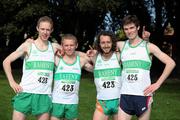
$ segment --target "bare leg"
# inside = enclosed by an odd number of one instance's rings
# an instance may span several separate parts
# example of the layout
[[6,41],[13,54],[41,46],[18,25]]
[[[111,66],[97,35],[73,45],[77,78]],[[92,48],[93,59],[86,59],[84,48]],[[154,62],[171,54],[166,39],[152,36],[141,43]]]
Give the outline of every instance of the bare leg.
[[113,120],[118,120],[118,114],[114,114],[116,115],[113,115]]
[[150,119],[151,109],[151,105],[150,105],[147,111],[141,115],[138,119],[141,120],[149,120]]
[[13,112],[12,120],[25,120],[26,116],[22,113],[15,110]]
[[45,113],[38,115],[37,118],[39,120],[49,120],[49,113]]
[[[53,116],[52,115],[50,120],[61,120],[58,118]],[[63,118],[62,120],[64,120]]]
[[96,109],[94,113],[93,120],[108,120],[108,116],[107,116],[98,110]]
[[[56,117],[53,116],[52,115],[50,120],[68,120],[64,118],[62,118],[60,119]],[[74,120],[78,120],[76,117]]]
[[118,120],[131,120],[132,117],[133,116],[126,113],[119,107],[118,116]]

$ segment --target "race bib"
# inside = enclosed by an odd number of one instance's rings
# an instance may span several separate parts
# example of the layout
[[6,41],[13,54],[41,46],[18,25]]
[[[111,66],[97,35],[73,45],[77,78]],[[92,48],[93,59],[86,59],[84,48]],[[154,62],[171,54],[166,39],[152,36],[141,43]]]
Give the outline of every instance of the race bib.
[[38,82],[43,84],[47,84],[48,82],[48,78],[46,77],[39,77]]
[[43,72],[39,72],[38,74],[38,78],[37,82],[41,84],[47,84],[49,79],[50,74],[48,73]]
[[117,87],[118,81],[113,77],[109,78],[106,78],[99,80],[99,85],[101,89],[117,88],[115,87]]
[[62,81],[60,85],[60,92],[67,93],[65,94],[70,93],[74,93],[76,88],[76,82],[75,81],[71,82],[68,82]]
[[137,70],[127,70],[126,73],[126,78],[129,83],[133,83],[138,81],[139,77],[138,75],[140,75],[138,73],[140,72]]

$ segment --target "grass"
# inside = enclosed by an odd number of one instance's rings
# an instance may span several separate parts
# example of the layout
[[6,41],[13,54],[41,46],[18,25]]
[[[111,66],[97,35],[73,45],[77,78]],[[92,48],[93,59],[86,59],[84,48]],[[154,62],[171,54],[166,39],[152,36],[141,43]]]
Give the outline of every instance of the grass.
[[[172,79],[171,80],[167,80],[165,84],[158,90],[154,96],[154,101],[152,109],[151,120],[180,120],[180,80]],[[80,88],[80,92],[79,111],[79,119],[82,120],[92,120],[93,113],[95,108],[96,96],[96,92],[92,74],[90,74],[84,73],[82,77]],[[12,98],[15,94],[11,88],[10,88],[7,80],[5,76],[3,71],[0,71],[0,120],[11,120],[12,112],[13,109],[11,104],[11,100]],[[16,80],[19,80],[21,72],[17,70],[18,71],[14,71],[14,75]],[[29,116],[28,115],[27,120],[35,120],[35,116]],[[133,117],[133,120],[137,118]]]

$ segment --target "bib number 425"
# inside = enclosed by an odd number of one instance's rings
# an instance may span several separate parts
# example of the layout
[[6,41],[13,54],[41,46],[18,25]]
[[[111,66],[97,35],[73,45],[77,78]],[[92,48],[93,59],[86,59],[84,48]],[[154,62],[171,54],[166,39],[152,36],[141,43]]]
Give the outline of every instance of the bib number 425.
[[137,81],[138,79],[138,78],[137,74],[129,74],[127,77],[128,80],[131,81]]

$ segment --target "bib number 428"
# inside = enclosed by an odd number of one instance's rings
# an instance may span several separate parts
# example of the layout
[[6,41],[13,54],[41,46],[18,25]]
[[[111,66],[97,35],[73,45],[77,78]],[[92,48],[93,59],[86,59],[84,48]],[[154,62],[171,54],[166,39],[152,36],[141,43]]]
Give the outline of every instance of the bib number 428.
[[39,83],[41,83],[46,84],[48,80],[49,79],[45,77],[41,77],[38,79]]

